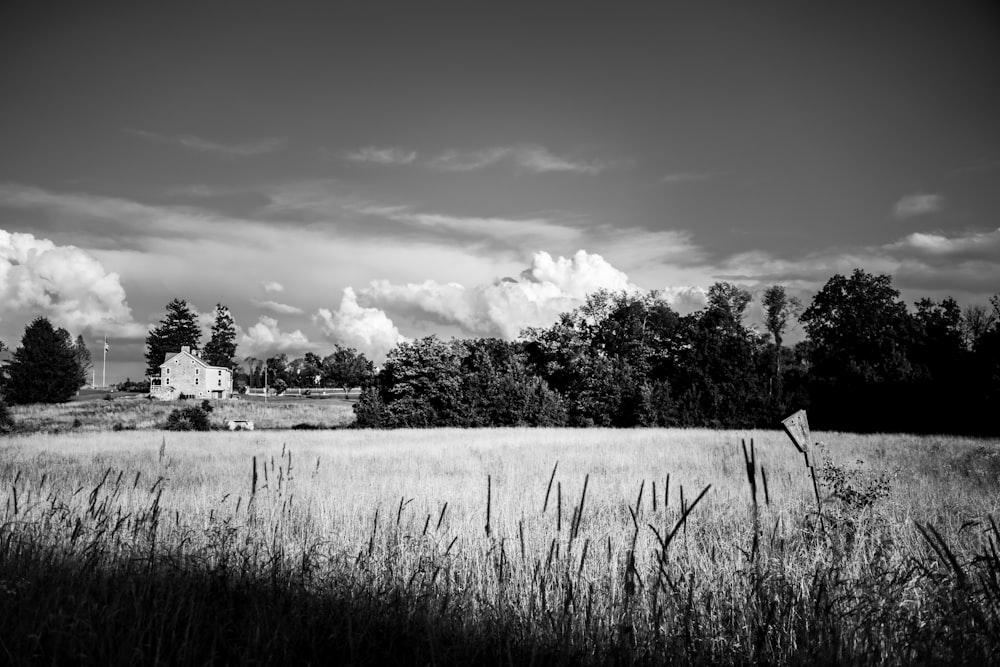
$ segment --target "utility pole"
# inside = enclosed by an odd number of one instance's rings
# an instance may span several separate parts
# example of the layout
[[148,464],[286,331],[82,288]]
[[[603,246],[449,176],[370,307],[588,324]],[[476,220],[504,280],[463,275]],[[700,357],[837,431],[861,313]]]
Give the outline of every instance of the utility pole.
[[103,363],[102,372],[102,384],[103,388],[107,388],[106,379],[106,358],[109,347],[107,343],[107,339],[105,334],[104,341]]
[[267,361],[265,358],[264,365],[264,399],[265,405],[267,402],[268,391],[267,386]]

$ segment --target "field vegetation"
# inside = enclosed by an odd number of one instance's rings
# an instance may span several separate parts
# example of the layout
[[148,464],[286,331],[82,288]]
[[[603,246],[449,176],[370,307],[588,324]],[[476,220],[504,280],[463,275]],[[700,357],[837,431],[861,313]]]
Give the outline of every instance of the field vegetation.
[[[145,394],[114,393],[94,395],[87,400],[56,404],[13,405],[9,407],[14,430],[24,433],[36,432],[57,433],[69,431],[87,433],[127,430],[145,430],[163,428],[172,411],[202,405],[203,401],[194,399],[173,401],[148,400]],[[211,409],[210,420],[213,427],[223,428],[229,419],[253,421],[256,429],[339,428],[354,422],[353,403],[335,395],[303,397],[271,397],[265,402],[262,396],[247,396],[236,399],[207,401]]]
[[537,664],[990,663],[1000,654],[1000,441],[922,436],[814,434],[815,480],[784,434],[767,431],[551,429],[188,432],[75,432],[7,435],[0,450],[0,651],[15,663],[166,663]]

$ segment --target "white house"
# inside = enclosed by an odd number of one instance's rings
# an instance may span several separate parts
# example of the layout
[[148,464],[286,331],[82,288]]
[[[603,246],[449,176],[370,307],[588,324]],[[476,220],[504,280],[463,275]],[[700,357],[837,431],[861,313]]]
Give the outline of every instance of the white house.
[[231,398],[233,383],[231,370],[224,367],[212,366],[191,351],[190,346],[182,346],[181,351],[176,353],[168,353],[160,367],[160,376],[150,378],[150,396],[160,399],[166,400],[179,398],[181,394],[198,398]]

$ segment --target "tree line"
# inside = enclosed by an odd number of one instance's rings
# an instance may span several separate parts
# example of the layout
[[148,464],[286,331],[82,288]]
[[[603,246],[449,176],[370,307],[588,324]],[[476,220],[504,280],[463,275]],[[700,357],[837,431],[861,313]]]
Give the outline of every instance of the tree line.
[[[285,355],[237,360],[236,327],[228,307],[216,305],[211,336],[201,353],[208,363],[233,369],[236,388],[270,386],[280,393],[286,386],[364,388],[356,409],[358,426],[382,428],[450,426],[552,426],[770,428],[789,413],[805,407],[815,428],[834,430],[998,434],[1000,407],[1000,295],[963,309],[950,297],[938,302],[923,297],[908,309],[888,275],[873,275],[857,268],[850,276],[834,275],[805,307],[776,284],[763,292],[764,331],[745,323],[751,292],[723,281],[709,288],[706,308],[681,317],[658,293],[597,292],[550,326],[525,329],[517,342],[488,338],[442,340],[432,336],[396,346],[378,373],[362,352],[339,345],[326,357],[311,352],[292,360]],[[0,374],[0,388],[7,403],[66,402],[85,383],[92,361],[83,340],[39,317],[27,326],[20,346]],[[147,374],[156,376],[165,356],[187,345],[200,350],[201,332],[196,316],[184,300],[174,299],[146,340]],[[789,348],[784,337],[795,319],[804,328],[805,340]]]
[[[888,275],[873,275],[859,269],[849,276],[834,275],[804,308],[778,284],[763,292],[764,332],[745,324],[751,293],[724,281],[710,287],[706,308],[681,317],[655,292],[644,294],[598,292],[573,311],[562,314],[552,326],[527,329],[515,343],[494,339],[440,340],[433,336],[397,346],[356,405],[359,426],[384,428],[435,426],[668,426],[728,428],[772,428],[788,413],[806,407],[815,428],[836,430],[1000,434],[995,415],[1000,413],[1000,294],[989,303],[961,309],[954,299],[916,301],[912,312],[900,298]],[[806,332],[806,339],[790,348],[783,345],[785,333],[796,318]]]

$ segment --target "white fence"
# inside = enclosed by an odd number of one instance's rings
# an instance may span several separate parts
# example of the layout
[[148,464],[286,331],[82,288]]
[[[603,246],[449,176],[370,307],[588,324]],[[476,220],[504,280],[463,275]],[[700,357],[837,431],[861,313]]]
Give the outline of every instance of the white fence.
[[[330,397],[345,398],[345,392],[343,388],[332,388],[328,387],[318,388],[292,387],[285,390],[282,396],[295,396],[304,398],[309,397]],[[353,399],[358,399],[361,393],[361,387],[356,387],[348,390],[346,394],[346,398]],[[260,387],[254,388],[247,388],[245,394],[255,396],[264,396],[264,389]],[[276,396],[274,388],[269,387],[267,391],[267,396]]]

